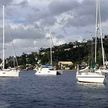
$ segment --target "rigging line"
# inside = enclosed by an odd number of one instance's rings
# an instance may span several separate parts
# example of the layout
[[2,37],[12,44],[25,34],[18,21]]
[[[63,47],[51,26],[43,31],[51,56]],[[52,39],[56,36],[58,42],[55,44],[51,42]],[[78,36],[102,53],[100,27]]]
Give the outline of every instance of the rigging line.
[[4,48],[5,36],[5,20],[4,22],[5,15],[5,11],[4,13],[5,9],[3,4],[3,70],[5,67],[5,53]]
[[[5,12],[4,6],[3,4],[3,70],[4,68],[4,55],[5,57],[4,50],[4,46],[5,36],[5,32],[4,28],[5,26],[4,19],[5,15],[4,10]],[[13,45],[15,56],[16,57],[15,48],[13,43],[12,42]],[[18,62],[16,58],[16,62],[16,63],[18,67]]]
[[101,9],[100,5],[101,3],[99,1],[99,18],[100,22],[99,20],[100,24],[100,33],[101,41],[102,53],[103,65],[105,65],[105,53],[103,45],[103,39],[102,28],[101,17],[101,13],[100,9],[101,11],[100,7]]
[[52,32],[50,36],[52,45],[53,47],[54,45],[53,37]]
[[95,36],[95,64],[97,61],[96,57],[97,53],[97,37],[98,25],[98,19],[97,21],[98,15],[98,0],[96,0],[96,23]]
[[[15,46],[12,40],[12,44],[14,52],[15,58],[12,60],[15,60],[17,66],[18,66],[18,62],[16,53]],[[13,40],[12,36],[10,34],[10,39]],[[12,34],[11,31],[10,33]],[[15,67],[15,64],[14,65]]]

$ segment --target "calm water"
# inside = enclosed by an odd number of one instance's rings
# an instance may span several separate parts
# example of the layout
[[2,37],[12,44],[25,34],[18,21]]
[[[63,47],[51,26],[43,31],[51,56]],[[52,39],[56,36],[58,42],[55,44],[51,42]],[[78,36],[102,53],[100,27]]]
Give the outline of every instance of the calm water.
[[34,75],[34,71],[24,72],[20,74],[20,78],[0,78],[0,108],[107,108],[108,106],[108,84],[102,85],[95,85],[97,84],[91,85],[93,84],[85,85],[77,83],[76,84],[75,72],[66,72],[62,75],[58,76],[40,77],[38,75],[38,77]]

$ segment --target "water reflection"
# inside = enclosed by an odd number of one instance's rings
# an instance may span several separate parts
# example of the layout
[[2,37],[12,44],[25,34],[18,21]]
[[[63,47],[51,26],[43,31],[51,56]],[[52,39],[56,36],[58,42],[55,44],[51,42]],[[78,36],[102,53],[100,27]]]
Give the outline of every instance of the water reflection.
[[105,88],[105,84],[101,83],[89,83],[77,82],[78,86],[81,87],[94,88]]

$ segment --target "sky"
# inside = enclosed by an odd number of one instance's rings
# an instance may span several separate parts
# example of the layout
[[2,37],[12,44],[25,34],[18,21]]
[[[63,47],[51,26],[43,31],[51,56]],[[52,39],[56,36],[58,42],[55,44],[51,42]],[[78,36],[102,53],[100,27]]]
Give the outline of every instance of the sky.
[[[49,47],[50,40],[47,34],[50,33],[52,34],[53,42],[54,45],[59,45],[65,43],[77,41],[82,42],[80,41],[91,39],[93,35],[94,37],[95,31],[95,15],[96,1],[94,0],[0,0],[0,57],[2,57],[2,20],[3,16],[2,11],[2,7],[4,4],[5,8],[5,55],[6,57],[14,54],[15,51],[16,55],[21,55],[23,52],[28,53],[35,51],[37,51],[41,48],[45,48]],[[101,7],[102,25],[102,29],[104,34],[108,34],[108,5],[108,0],[101,0]]]

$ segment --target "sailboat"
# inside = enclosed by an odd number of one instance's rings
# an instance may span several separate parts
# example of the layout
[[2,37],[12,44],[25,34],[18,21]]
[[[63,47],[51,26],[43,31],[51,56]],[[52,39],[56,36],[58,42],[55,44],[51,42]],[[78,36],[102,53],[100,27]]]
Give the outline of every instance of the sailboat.
[[36,72],[35,74],[38,75],[56,75],[60,74],[57,70],[56,71],[52,65],[52,43],[51,45],[52,40],[51,33],[46,34],[50,37],[50,65],[42,65],[39,67],[35,68]]
[[101,69],[97,69],[96,67],[97,59],[96,55],[97,57],[97,37],[100,37],[101,39],[101,45],[102,51],[103,65],[104,63],[104,54],[103,41],[102,36],[101,21],[100,6],[100,1],[98,0],[96,2],[96,24],[95,39],[95,65],[94,69],[91,69],[89,66],[82,70],[79,69],[79,66],[77,67],[76,78],[79,82],[92,83],[104,83],[105,77],[105,76],[106,75],[102,74],[102,70]]
[[5,50],[4,49],[5,49],[4,45],[5,47],[5,29],[4,31],[5,27],[4,16],[5,18],[4,10],[4,6],[3,4],[3,56],[2,69],[0,71],[0,77],[19,77],[19,73],[20,71],[15,68],[13,68],[5,69]]
[[[103,45],[103,38],[102,40],[103,35],[101,25],[101,20],[100,7],[100,0],[99,1],[97,0],[97,2],[98,6],[97,4],[98,9],[97,18],[98,18],[98,15],[99,17],[97,20],[97,27],[98,31],[97,29],[97,34],[101,35],[100,36],[101,40],[102,54],[102,62],[103,64],[100,68],[99,66],[99,71],[100,69],[103,74],[108,73],[108,69],[106,67],[105,55],[105,51]],[[95,62],[96,60],[96,53],[95,55]],[[98,23],[98,20],[100,21]],[[100,33],[101,34],[99,34],[99,33]]]

